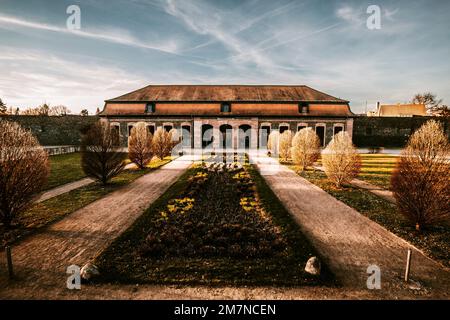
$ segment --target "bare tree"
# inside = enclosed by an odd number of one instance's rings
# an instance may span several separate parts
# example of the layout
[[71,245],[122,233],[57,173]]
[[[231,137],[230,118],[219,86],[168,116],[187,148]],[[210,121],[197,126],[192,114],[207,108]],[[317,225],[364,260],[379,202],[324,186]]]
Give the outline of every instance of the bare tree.
[[434,115],[439,116],[446,117],[444,118],[449,118],[450,116],[450,107],[446,105],[441,105],[437,107],[436,107],[434,111]]
[[287,161],[290,156],[291,146],[292,148],[292,142],[293,136],[292,131],[288,130],[287,130],[280,134],[279,143],[279,156],[283,161]]
[[177,141],[173,141],[173,133],[171,132],[167,132],[164,128],[160,127],[156,130],[156,131],[153,137],[153,149],[154,153],[159,159],[163,159],[165,157],[170,155],[173,148],[178,143]]
[[105,186],[110,180],[121,172],[125,166],[124,161],[126,157],[126,153],[122,152],[116,140],[116,138],[112,133],[109,124],[104,122],[99,121],[91,126],[82,139],[81,148],[81,160],[83,171],[89,176],[99,181]]
[[417,104],[424,104],[426,107],[428,113],[434,115],[439,108],[442,102],[442,99],[437,99],[436,95],[430,92],[426,92],[422,94],[419,94],[421,93],[415,95],[412,100],[412,103]]
[[439,121],[431,120],[427,122],[411,136],[406,147],[402,152],[391,178],[391,185],[400,212],[414,224],[419,232],[423,227],[449,219],[450,215],[450,144]]
[[1,100],[3,99],[0,99],[0,115],[3,114],[7,114],[7,108],[6,104]]
[[357,176],[360,170],[361,164],[360,156],[353,144],[351,139],[347,133],[342,131],[332,137],[334,138],[331,141],[324,150],[322,157],[322,161],[325,172],[328,178],[335,184],[337,188],[341,188],[343,184],[348,183]]
[[40,113],[39,108],[28,108],[24,110],[21,113],[21,115],[31,115],[35,116],[40,115]]
[[154,155],[153,151],[152,140],[153,138],[147,127],[144,122],[139,122],[131,129],[131,133],[128,144],[128,151],[129,159],[136,164],[139,168],[144,169],[147,164],[151,161]]
[[292,141],[291,155],[294,162],[295,163],[300,166],[302,171],[306,169],[306,167],[311,165],[319,158],[320,154],[320,140],[319,138],[312,128],[304,128],[297,132],[294,137]]
[[59,105],[57,106],[53,106],[49,108],[48,113],[49,116],[64,116],[70,114],[71,114],[71,110],[67,107],[63,105]]
[[49,173],[48,157],[46,152],[40,145],[37,139],[28,131],[24,129],[17,123],[5,121],[0,121],[0,216],[1,220],[6,227],[10,227],[14,219],[24,211],[32,202],[33,196],[40,191],[45,184]]
[[48,116],[50,111],[50,106],[46,103],[43,104],[37,108],[38,115],[44,116]]

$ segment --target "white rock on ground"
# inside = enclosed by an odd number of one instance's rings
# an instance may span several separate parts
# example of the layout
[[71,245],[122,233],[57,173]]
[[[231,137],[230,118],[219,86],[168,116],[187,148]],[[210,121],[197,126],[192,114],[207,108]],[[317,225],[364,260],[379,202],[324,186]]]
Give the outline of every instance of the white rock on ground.
[[313,275],[320,275],[321,269],[321,265],[320,260],[316,257],[312,257],[308,259],[308,260],[305,267],[305,271]]

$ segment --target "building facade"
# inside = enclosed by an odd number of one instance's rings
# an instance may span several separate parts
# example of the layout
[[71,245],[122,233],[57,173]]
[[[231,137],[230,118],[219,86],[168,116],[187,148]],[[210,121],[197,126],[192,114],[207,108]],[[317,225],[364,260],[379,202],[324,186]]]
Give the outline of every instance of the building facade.
[[324,147],[338,131],[345,131],[352,135],[354,114],[350,111],[349,102],[329,95],[306,86],[235,85],[151,85],[104,102],[105,106],[99,116],[111,126],[119,136],[122,145],[126,146],[132,127],[139,122],[145,122],[152,134],[160,127],[168,131],[176,128],[181,140],[182,149],[212,149],[217,151],[266,148],[269,134],[274,131],[283,132],[290,129],[294,133],[305,127],[313,127]]

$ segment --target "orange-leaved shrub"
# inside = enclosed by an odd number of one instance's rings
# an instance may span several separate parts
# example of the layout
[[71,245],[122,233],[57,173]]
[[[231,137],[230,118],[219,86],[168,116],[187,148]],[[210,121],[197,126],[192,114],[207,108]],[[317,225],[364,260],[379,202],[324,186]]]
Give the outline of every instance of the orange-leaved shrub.
[[297,132],[294,137],[292,141],[291,156],[294,163],[300,167],[302,171],[306,169],[306,167],[311,165],[319,158],[320,154],[320,139],[311,127],[307,128],[304,128]]
[[29,131],[24,129],[17,123],[5,121],[0,121],[0,218],[5,227],[10,227],[15,218],[23,212],[32,202],[34,195],[40,191],[47,181],[49,170],[48,156],[46,151],[40,145],[38,141]]
[[161,159],[161,161],[165,157],[170,155],[174,146],[180,142],[178,135],[174,129],[168,132],[163,128],[161,127],[156,130],[156,131],[153,137],[153,147],[154,155]]
[[138,122],[131,130],[131,134],[128,143],[128,155],[130,160],[134,163],[141,169],[145,168],[145,167],[152,159],[154,155],[152,142],[153,138],[152,134],[149,131],[147,126],[142,122]]
[[448,139],[440,123],[434,120],[430,120],[417,130],[410,138],[407,145],[398,160],[394,171],[391,178],[391,186],[399,211],[413,223],[418,231],[424,227],[438,223],[449,219],[450,215],[450,147]]

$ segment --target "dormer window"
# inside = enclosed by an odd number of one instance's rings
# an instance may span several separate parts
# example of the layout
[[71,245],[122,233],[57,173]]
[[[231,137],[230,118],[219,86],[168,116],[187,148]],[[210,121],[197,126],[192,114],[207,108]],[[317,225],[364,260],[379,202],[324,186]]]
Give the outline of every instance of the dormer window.
[[147,103],[146,105],[145,112],[148,113],[155,113],[155,103],[151,102],[152,103]]
[[307,114],[309,111],[309,104],[304,102],[300,103],[299,102],[298,109],[299,113],[303,114]]
[[231,112],[231,104],[229,103],[222,103],[221,106],[221,113],[227,113]]

